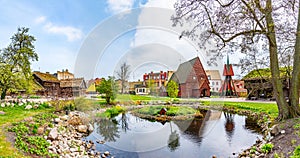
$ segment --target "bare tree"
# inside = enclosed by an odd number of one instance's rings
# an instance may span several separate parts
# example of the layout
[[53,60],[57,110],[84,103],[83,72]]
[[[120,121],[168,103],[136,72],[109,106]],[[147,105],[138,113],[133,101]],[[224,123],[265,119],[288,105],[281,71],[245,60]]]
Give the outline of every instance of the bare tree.
[[117,73],[118,78],[121,80],[121,93],[123,94],[125,90],[126,86],[126,83],[129,77],[130,71],[130,65],[127,65],[125,61],[123,64],[122,63],[120,69]]
[[[198,42],[200,47],[204,47],[209,43],[214,43],[217,48],[209,51],[216,56],[221,56],[223,52],[228,52],[228,50],[248,54],[254,51],[254,49],[265,50],[269,51],[269,60],[272,77],[272,81],[274,93],[279,111],[278,120],[296,117],[300,115],[299,98],[300,58],[300,38],[299,0],[282,0],[278,1],[266,0],[181,0],[174,5],[176,13],[172,18],[174,25],[183,25],[188,22],[195,21],[196,23],[193,27],[182,32],[181,37],[185,36]],[[290,48],[294,48],[293,57],[293,69],[288,102],[285,98],[283,92],[282,78],[280,77],[279,64],[279,57],[285,50]],[[262,48],[257,47],[258,42]]]

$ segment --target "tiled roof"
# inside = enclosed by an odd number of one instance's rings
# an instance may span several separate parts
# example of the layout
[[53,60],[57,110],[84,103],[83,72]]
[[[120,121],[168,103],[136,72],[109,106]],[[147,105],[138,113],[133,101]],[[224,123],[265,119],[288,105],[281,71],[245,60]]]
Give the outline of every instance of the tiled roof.
[[32,73],[35,75],[43,81],[54,82],[59,82],[59,80],[51,74],[47,73],[44,73],[36,71]]
[[209,74],[211,79],[212,80],[221,80],[221,78],[219,70],[206,70],[207,77]]
[[172,80],[173,80],[178,83],[181,84],[186,82],[188,76],[192,70],[195,62],[198,58],[197,56],[196,58],[194,58],[190,60],[179,65],[179,66],[176,72],[174,73],[173,74],[171,78],[169,79]]

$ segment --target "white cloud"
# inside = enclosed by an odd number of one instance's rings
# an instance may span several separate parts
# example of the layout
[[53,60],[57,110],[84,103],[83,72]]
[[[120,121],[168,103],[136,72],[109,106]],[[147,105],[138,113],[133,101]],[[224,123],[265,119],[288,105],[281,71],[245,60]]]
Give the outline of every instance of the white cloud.
[[60,34],[67,36],[68,41],[74,41],[82,38],[83,36],[83,34],[81,30],[77,28],[70,26],[57,26],[53,24],[50,22],[48,23],[43,27],[45,28],[47,32],[51,33]]
[[[184,38],[179,39],[179,36],[184,29],[188,29],[192,26],[188,25],[182,27],[172,27],[171,17],[175,12],[173,6],[176,1],[174,0],[163,1],[159,0],[150,0],[145,4],[140,6],[143,7],[138,19],[138,23],[137,28],[143,28],[141,29],[137,29],[134,39],[131,44],[131,48],[134,49],[138,47],[143,47],[153,43],[158,44],[167,48],[174,50],[168,53],[160,52],[158,49],[156,50],[151,47],[147,47],[148,51],[144,51],[144,54],[152,55],[150,59],[166,65],[170,70],[176,70],[179,64],[187,60],[190,60],[198,55],[205,69],[218,69],[221,73],[222,67],[222,62],[218,63],[217,67],[212,67],[207,65],[208,58],[206,50],[200,50],[197,45],[197,42]],[[172,60],[172,63],[164,62],[159,59],[165,59]],[[144,56],[139,54],[139,58],[140,57]],[[158,52],[160,53],[152,53],[154,52]],[[158,47],[160,49],[162,48]]]
[[110,11],[114,13],[116,13],[128,10],[132,8],[134,4],[134,1],[136,0],[107,0],[109,12]]
[[45,22],[46,21],[46,17],[45,16],[41,16],[37,18],[33,21],[37,24],[40,24]]

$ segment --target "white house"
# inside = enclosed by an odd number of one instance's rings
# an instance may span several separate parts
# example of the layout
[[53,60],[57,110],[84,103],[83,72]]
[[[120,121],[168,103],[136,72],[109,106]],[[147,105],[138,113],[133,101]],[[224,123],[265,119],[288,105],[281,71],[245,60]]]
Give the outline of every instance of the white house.
[[219,70],[206,70],[206,72],[208,79],[210,83],[210,91],[213,92],[219,92],[220,88],[221,90],[222,82]]

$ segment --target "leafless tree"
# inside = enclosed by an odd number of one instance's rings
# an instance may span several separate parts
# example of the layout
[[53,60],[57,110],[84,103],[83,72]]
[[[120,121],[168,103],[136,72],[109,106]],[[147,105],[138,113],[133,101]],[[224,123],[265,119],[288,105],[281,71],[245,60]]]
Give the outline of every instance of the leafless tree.
[[[268,0],[180,0],[174,5],[176,12],[172,17],[174,25],[182,25],[194,21],[193,27],[183,31],[180,37],[184,36],[196,40],[200,47],[204,47],[208,44],[212,43],[217,47],[209,51],[216,56],[222,56],[222,53],[229,51],[243,53],[248,55],[252,53],[256,50],[265,50],[269,52],[268,57],[269,64],[271,71],[273,88],[279,112],[278,120],[296,117],[300,115],[299,101],[300,55],[300,27],[299,0],[280,0],[276,1]],[[293,57],[291,61],[293,61],[293,70],[290,84],[289,101],[286,100],[283,93],[283,86],[280,75],[279,66],[280,68],[279,59],[284,56],[286,50],[292,51]]]
[[128,64],[125,62],[123,63],[122,63],[118,72],[117,71],[117,76],[121,81],[121,93],[123,94],[124,92],[126,87],[126,83],[128,80],[130,72],[130,65],[126,65]]

